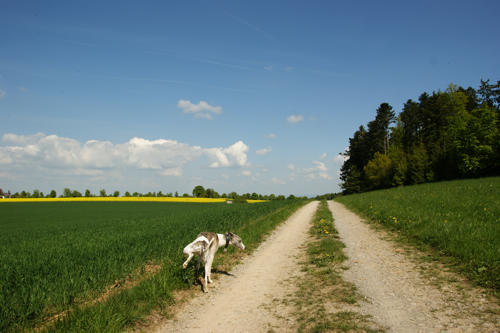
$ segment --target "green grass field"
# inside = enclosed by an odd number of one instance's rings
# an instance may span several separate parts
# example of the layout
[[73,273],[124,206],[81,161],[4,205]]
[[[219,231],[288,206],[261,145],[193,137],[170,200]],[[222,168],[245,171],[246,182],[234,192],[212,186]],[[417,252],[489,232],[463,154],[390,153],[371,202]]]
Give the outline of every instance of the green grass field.
[[[187,275],[194,272],[190,269],[183,271],[180,267],[185,259],[182,250],[201,231],[213,231],[218,232],[233,231],[239,234],[248,248],[259,242],[262,236],[302,203],[291,201],[275,201],[250,205],[138,202],[64,202],[42,203],[2,203],[0,229],[0,331],[20,331],[32,328],[53,315],[69,309],[74,310],[55,325],[54,331],[81,331],[83,326],[85,331],[116,331],[133,322],[137,313],[133,307],[143,307],[145,313],[162,302],[168,302],[172,289],[189,287]],[[82,309],[77,306],[94,298],[117,280],[124,280],[127,276],[141,274],[139,269],[150,261],[162,265],[162,272],[122,295],[116,296],[117,300],[99,304],[88,309]],[[122,309],[120,303],[134,303],[131,308]]]
[[391,229],[396,230],[404,237],[414,244],[425,245],[437,250],[438,254],[452,257],[468,277],[479,284],[500,291],[500,176],[486,179],[454,181],[426,184],[408,187],[402,187],[336,198],[335,200],[344,204],[349,208],[372,220],[379,221]]

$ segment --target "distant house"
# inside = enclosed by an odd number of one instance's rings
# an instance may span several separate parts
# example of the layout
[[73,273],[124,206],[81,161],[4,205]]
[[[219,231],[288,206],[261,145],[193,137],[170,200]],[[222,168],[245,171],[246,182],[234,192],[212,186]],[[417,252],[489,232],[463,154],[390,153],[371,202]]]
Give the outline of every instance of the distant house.
[[228,204],[232,204],[232,201],[231,200],[227,200],[226,203]]

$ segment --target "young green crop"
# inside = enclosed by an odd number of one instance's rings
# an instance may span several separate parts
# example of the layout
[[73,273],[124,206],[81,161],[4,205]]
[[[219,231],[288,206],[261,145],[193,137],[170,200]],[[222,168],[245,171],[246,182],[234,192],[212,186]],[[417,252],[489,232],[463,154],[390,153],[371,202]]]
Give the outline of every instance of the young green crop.
[[262,228],[244,228],[245,224],[256,221],[293,203],[289,201],[276,201],[249,205],[206,204],[137,202],[100,202],[2,203],[2,218],[0,225],[0,332],[32,327],[46,318],[94,298],[116,280],[123,280],[128,275],[136,274],[136,270],[149,261],[179,263],[174,274],[179,274],[183,259],[182,248],[191,242],[200,231],[213,231],[221,233],[238,230],[246,245],[250,247],[265,233]]

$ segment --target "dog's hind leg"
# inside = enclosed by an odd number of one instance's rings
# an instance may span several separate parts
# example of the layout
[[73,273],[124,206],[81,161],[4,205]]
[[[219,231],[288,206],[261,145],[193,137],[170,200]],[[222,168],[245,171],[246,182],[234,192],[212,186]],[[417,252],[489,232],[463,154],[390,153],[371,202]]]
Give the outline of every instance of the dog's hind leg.
[[213,283],[212,279],[211,278],[211,269],[214,258],[214,256],[209,256],[208,260],[205,267],[208,267],[208,269],[206,268],[207,275],[207,279],[208,283]]
[[188,259],[184,262],[183,266],[182,266],[184,270],[187,266],[187,265],[193,256],[193,253],[189,253]]
[[198,257],[196,267],[196,271],[200,270],[199,269],[201,258],[201,256],[204,254],[199,254]]
[[208,287],[207,280],[209,277],[210,271],[210,267],[206,261],[205,263],[205,276],[204,280],[203,291],[206,293],[208,293]]

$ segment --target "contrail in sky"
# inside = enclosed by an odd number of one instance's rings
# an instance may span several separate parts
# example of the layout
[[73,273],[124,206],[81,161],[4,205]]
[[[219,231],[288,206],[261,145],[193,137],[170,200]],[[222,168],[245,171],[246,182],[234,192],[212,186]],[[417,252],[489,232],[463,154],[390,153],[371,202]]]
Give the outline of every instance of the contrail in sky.
[[151,54],[155,54],[185,59],[197,61],[214,64],[229,67],[242,69],[254,71],[263,71],[261,70],[247,67],[234,65],[222,63],[217,62],[198,58],[189,57],[176,55],[164,53],[148,51],[143,51]]
[[263,34],[270,39],[277,43],[281,46],[285,46],[284,45],[273,37],[268,34],[255,26],[233,15],[225,11],[223,11],[223,12],[237,20],[249,26],[255,30]]
[[216,86],[201,84],[190,82],[172,80],[162,79],[139,78],[120,77],[110,76],[97,76],[101,78],[112,79],[124,80],[135,81],[147,81],[160,82],[173,83],[189,85],[201,86],[206,87],[226,90],[237,91],[247,92],[258,93],[264,93],[260,91],[249,90],[245,89],[229,88],[224,87]]

